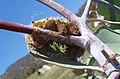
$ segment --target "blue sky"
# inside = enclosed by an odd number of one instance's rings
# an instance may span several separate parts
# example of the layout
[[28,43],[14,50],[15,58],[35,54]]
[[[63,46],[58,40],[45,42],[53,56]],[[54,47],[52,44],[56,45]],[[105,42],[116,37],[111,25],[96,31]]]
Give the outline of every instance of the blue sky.
[[[19,23],[24,24],[30,24],[32,20],[38,20],[44,18],[53,16],[55,17],[60,16],[60,15],[51,9],[40,3],[35,0],[0,0],[0,20],[4,20],[6,21]],[[9,31],[3,30],[0,29],[0,75],[4,73],[4,72],[8,67],[9,66],[13,63],[17,61],[18,59],[24,56],[28,53],[25,42],[24,35],[21,33],[17,33]],[[76,13],[80,7],[86,0],[53,0],[61,4],[67,8],[74,13]]]

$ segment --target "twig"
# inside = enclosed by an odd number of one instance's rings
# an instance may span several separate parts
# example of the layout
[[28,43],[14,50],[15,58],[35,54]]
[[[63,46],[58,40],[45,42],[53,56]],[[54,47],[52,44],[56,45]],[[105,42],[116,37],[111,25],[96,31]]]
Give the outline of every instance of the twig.
[[92,0],[98,3],[100,3],[104,5],[104,6],[108,6],[107,7],[112,9],[112,10],[117,12],[120,13],[120,7],[118,7],[118,6],[108,2],[109,1],[103,0]]
[[[70,36],[66,37],[68,36],[59,35],[59,33],[54,31],[44,29],[30,26],[29,25],[25,25],[9,22],[8,22],[0,20],[0,29],[9,30],[11,31],[24,33],[31,34],[34,32],[36,32],[41,35],[43,35],[49,40],[53,40],[59,42],[70,44],[74,45],[75,44],[74,41],[76,41],[78,38],[82,40],[78,40],[80,41],[84,41],[85,37],[81,36],[81,37]],[[79,46],[84,47],[81,45],[84,45],[79,43]]]
[[85,8],[85,9],[81,17],[87,19],[87,16],[92,2],[92,0],[88,0],[86,5]]
[[55,32],[48,30],[40,28],[34,28],[31,26],[25,25],[14,23],[4,21],[0,20],[0,29],[8,30],[18,32],[24,33],[31,34],[34,32],[39,32],[37,33],[45,36],[46,36],[47,39],[53,40],[57,39],[55,40],[61,42],[65,43],[74,44],[74,43],[70,41],[75,41],[73,39],[75,38],[71,36],[71,39],[68,37],[60,35],[55,35],[58,33],[56,32]]
[[36,0],[48,6],[56,11],[62,15],[66,18],[70,20],[74,20],[71,18],[76,17],[78,17],[70,11],[59,4],[51,0]]
[[63,67],[74,69],[81,69],[79,70],[85,69],[94,70],[102,72],[104,72],[103,68],[92,66],[76,66],[63,64],[59,63],[46,60],[38,58],[39,59],[45,62],[56,65]]
[[31,27],[26,27],[29,25],[24,25],[10,22],[8,22],[0,20],[0,29],[8,30],[12,31],[25,33],[30,34],[32,34],[33,30]]
[[120,22],[116,22],[104,20],[96,18],[90,18],[86,20],[89,22],[95,22],[96,21],[105,23],[112,24],[120,24]]

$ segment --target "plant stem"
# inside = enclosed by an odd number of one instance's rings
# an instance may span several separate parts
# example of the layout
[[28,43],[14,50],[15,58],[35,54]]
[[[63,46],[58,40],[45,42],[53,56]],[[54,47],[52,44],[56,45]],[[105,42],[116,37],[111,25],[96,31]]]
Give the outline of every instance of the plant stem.
[[[0,20],[0,29],[1,29],[17,32],[29,34],[34,34],[32,33],[37,32],[38,36],[40,33],[40,35],[44,35],[48,40],[52,40],[58,42],[62,42],[63,43],[75,45],[74,41],[76,40],[74,39],[78,39],[74,36],[67,36],[69,37],[61,35],[57,32],[45,29],[35,27],[27,25],[20,24],[9,22],[4,21]],[[82,39],[81,42],[83,39],[85,37],[79,37],[79,39]],[[83,47],[82,44],[81,47]]]
[[120,24],[120,22],[109,21],[96,18],[90,18],[86,20],[89,22],[101,22],[111,24]]
[[90,5],[91,7],[92,0],[88,0],[84,11],[81,17],[85,19],[87,19],[87,16],[89,11]]
[[0,20],[0,29],[8,30],[18,32],[30,34],[32,34],[33,30],[33,28],[31,27],[27,27],[27,25],[18,24],[16,23],[8,22]]
[[103,68],[98,67],[94,66],[77,66],[69,65],[68,63],[68,65],[60,63],[49,61],[38,58],[38,59],[48,63],[53,64],[64,67],[69,68],[82,70],[83,69],[95,70],[100,72],[104,72]]
[[51,0],[36,0],[42,3],[51,8],[62,15],[66,18],[70,20],[75,21],[73,19],[75,18],[73,17],[78,18],[77,16],[67,9],[59,4]]

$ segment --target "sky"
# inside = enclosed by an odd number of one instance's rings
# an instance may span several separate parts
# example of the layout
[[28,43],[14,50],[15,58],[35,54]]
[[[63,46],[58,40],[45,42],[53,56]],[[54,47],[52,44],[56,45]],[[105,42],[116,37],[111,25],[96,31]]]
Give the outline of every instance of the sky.
[[[35,0],[0,0],[0,20],[2,20],[12,22],[28,25],[29,24],[31,24],[31,21],[39,20],[40,19],[53,16],[56,17],[61,17],[61,15],[60,15],[56,12],[44,5],[40,3]],[[20,58],[24,56],[30,52],[27,51],[26,42],[25,44],[24,34],[3,30],[0,29],[0,75],[2,75],[9,66],[15,62]],[[74,13],[76,13],[81,6],[86,0],[53,0],[56,2],[62,5]]]

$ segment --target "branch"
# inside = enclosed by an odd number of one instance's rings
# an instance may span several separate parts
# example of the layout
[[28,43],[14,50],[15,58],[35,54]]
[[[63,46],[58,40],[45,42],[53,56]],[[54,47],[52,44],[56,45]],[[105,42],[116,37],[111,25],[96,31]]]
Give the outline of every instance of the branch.
[[81,44],[85,42],[84,39],[87,39],[85,37],[81,36],[82,37],[68,36],[69,37],[61,35],[57,32],[53,31],[40,28],[30,26],[26,25],[19,24],[10,22],[8,22],[0,20],[0,29],[8,30],[16,32],[26,33],[29,34],[34,34],[32,33],[37,32],[37,34],[44,35],[45,37],[43,38],[47,38],[46,39],[55,41],[69,44],[75,45],[76,41],[77,40],[79,39],[77,38],[82,39],[80,41],[82,42],[79,42],[79,46],[82,47],[83,47],[83,44]]
[[86,19],[91,5],[92,1],[93,0],[88,0],[86,5],[85,8],[85,9],[81,17]]
[[96,18],[90,18],[86,20],[89,22],[96,22],[94,21],[101,22],[111,24],[120,24],[120,22],[109,21]]
[[112,10],[117,12],[120,13],[120,7],[118,7],[118,6],[108,2],[109,1],[103,0],[92,0],[95,2],[100,3],[105,6],[107,6],[107,7],[112,9]]
[[78,18],[77,17],[77,16],[70,11],[59,4],[51,0],[36,0],[42,3],[51,8],[62,15],[66,18],[70,20],[73,20],[74,17]]
[[33,28],[31,27],[27,27],[29,26],[25,25],[14,23],[4,21],[0,20],[0,29],[8,30],[18,32],[30,34],[32,34],[33,30]]
[[38,58],[38,59],[51,64],[57,65],[63,67],[75,69],[81,69],[79,70],[85,69],[94,70],[102,72],[104,72],[103,68],[92,66],[76,66],[63,64],[59,63],[46,60],[45,60]]

